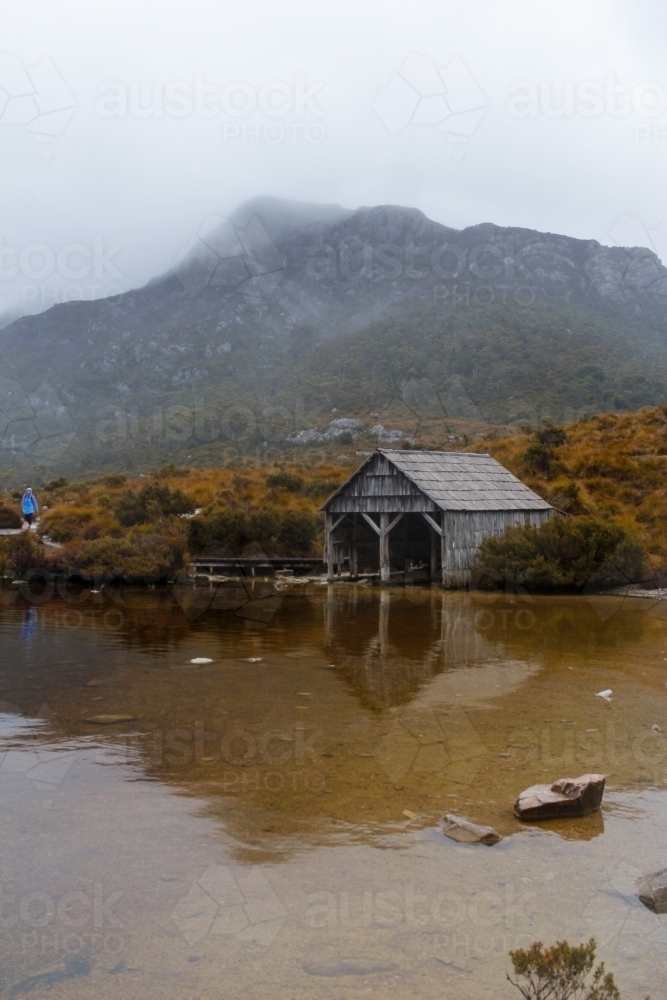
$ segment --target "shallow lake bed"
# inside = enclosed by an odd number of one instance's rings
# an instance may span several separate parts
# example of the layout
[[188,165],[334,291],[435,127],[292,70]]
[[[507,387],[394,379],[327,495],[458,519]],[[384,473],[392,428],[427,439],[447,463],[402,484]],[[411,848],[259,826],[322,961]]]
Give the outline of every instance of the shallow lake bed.
[[[510,996],[508,949],[565,937],[573,943],[594,936],[625,997],[659,996],[666,971],[667,916],[650,913],[636,898],[635,879],[665,866],[667,731],[667,603],[628,598],[489,596],[340,586],[280,590],[248,583],[246,602],[237,606],[221,585],[195,607],[183,608],[173,592],[126,590],[69,603],[54,596],[36,605],[10,593],[0,611],[0,792],[2,807],[3,958],[0,989],[16,995],[146,997],[339,996],[341,992],[472,998]],[[608,775],[602,811],[577,819],[525,824],[513,817],[514,801],[525,787],[587,772]],[[505,838],[493,847],[456,844],[439,828],[445,812],[493,827]],[[610,688],[611,701],[595,696]]]

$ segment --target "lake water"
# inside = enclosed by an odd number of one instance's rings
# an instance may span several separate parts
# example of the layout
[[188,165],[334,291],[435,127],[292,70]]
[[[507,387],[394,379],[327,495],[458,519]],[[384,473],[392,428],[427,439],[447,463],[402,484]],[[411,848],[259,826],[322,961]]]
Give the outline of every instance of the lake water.
[[[663,996],[667,961],[667,916],[648,912],[634,896],[637,877],[667,866],[667,603],[609,597],[479,597],[418,589],[386,591],[358,586],[276,586],[258,583],[179,591],[111,591],[31,597],[7,586],[0,594],[1,995],[36,997],[190,1000],[412,996],[426,1000],[519,997],[507,980],[508,949],[566,938],[575,943],[593,936],[625,999]],[[522,788],[597,770],[608,775],[602,812],[582,819],[525,825],[513,818],[513,803]],[[505,838],[495,847],[463,846],[444,837],[438,824],[446,811],[495,827]],[[610,703],[595,693],[612,688]]]

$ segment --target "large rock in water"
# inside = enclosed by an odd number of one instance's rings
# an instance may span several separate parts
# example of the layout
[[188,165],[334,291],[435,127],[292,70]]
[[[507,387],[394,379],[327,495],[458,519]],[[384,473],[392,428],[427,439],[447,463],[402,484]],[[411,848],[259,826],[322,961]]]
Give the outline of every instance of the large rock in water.
[[469,844],[480,843],[491,846],[499,842],[502,838],[494,828],[475,824],[452,814],[445,814],[443,821],[443,832],[447,837],[460,843]]
[[649,909],[658,914],[667,913],[667,868],[658,872],[640,878],[637,883],[638,895],[641,902]]
[[544,820],[565,817],[577,817],[586,815],[600,808],[605,785],[605,776],[598,774],[586,774],[576,778],[563,778],[550,785],[534,785],[522,792],[515,804],[514,811],[516,817],[523,820]]

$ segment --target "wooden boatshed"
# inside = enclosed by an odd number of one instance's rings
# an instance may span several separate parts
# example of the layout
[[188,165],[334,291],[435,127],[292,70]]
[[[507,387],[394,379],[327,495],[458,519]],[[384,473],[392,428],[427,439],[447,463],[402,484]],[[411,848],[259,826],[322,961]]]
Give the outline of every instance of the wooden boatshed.
[[426,566],[431,580],[439,580],[444,586],[464,586],[469,584],[477,550],[485,537],[502,534],[508,526],[525,523],[537,525],[554,515],[554,509],[488,454],[377,449],[325,503],[325,554],[329,580],[347,570],[352,578],[365,574],[379,573],[382,582],[389,582],[391,575]]

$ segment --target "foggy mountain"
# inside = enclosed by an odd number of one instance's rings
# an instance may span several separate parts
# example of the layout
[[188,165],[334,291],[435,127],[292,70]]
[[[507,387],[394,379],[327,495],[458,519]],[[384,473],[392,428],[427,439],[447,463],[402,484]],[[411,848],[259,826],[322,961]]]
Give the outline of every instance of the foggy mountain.
[[[665,399],[667,270],[650,249],[605,247],[597,242],[484,223],[458,231],[433,222],[418,210],[387,205],[350,211],[335,205],[311,205],[258,197],[240,207],[229,219],[207,218],[176,258],[173,269],[136,290],[107,299],[57,305],[42,314],[22,318],[1,331],[0,427],[5,465],[19,460],[76,462],[81,468],[112,464],[130,444],[143,456],[165,442],[164,408],[209,408],[219,425],[220,413],[234,405],[254,410],[277,404],[294,408],[293,426],[284,425],[283,439],[312,424],[318,411],[357,416],[400,393],[418,409],[424,382],[432,382],[436,396],[444,396],[454,380],[483,420],[514,420],[522,402],[545,396],[575,408],[628,408]],[[208,430],[193,438],[192,448],[208,441]]]

